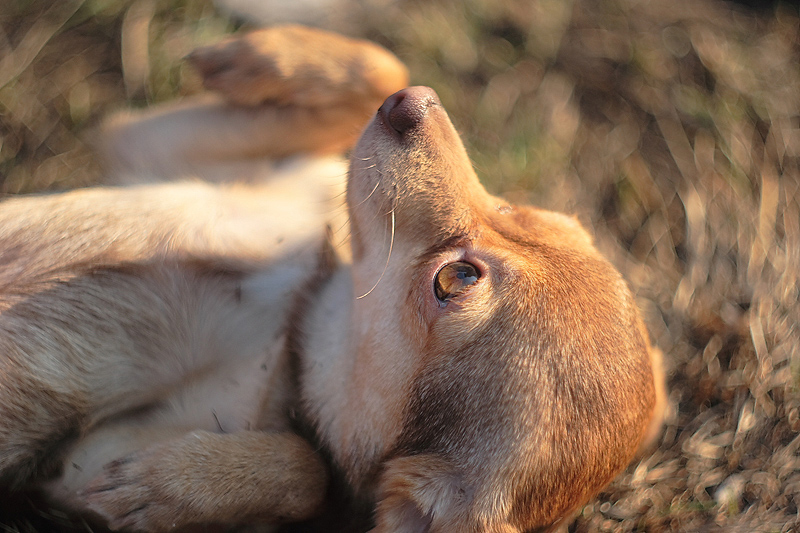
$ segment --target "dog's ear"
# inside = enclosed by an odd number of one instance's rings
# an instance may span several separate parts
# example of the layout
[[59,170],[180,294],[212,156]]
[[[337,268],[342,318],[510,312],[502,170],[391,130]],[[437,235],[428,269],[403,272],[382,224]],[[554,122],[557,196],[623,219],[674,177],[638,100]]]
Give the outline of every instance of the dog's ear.
[[[440,456],[429,454],[393,458],[386,465],[380,481],[379,498],[376,515],[376,526],[372,533],[439,533],[453,531],[474,531],[478,520],[474,512],[474,492],[452,464]],[[518,533],[514,527],[494,525],[490,526],[492,533]]]
[[379,495],[374,533],[426,533],[434,531],[434,520],[438,530],[442,518],[457,516],[463,514],[467,509],[466,492],[455,470],[446,460],[434,455],[423,454],[396,458],[386,463],[380,482]]

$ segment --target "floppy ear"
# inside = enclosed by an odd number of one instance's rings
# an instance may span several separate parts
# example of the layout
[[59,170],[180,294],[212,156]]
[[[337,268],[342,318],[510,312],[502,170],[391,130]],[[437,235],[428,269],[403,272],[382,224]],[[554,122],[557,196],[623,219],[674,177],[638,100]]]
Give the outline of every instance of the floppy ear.
[[507,521],[496,508],[479,511],[475,501],[475,491],[466,481],[454,465],[439,455],[429,454],[394,458],[386,463],[380,482],[376,515],[376,527],[369,533],[448,533],[454,531],[480,531],[495,533],[520,533],[519,529]]
[[494,533],[520,533],[517,529],[498,517],[493,520],[486,517],[479,518],[475,515],[474,490],[467,486],[462,476],[452,464],[440,456],[429,454],[395,458],[388,462],[381,478],[376,516],[376,528],[370,533],[441,533],[455,531],[490,531]]
[[381,478],[379,490],[379,501],[376,514],[376,527],[372,533],[426,533],[440,530],[445,524],[454,526],[443,530],[458,530],[457,524],[463,523],[468,513],[468,495],[455,469],[445,460],[436,455],[422,454],[393,459],[387,463]]

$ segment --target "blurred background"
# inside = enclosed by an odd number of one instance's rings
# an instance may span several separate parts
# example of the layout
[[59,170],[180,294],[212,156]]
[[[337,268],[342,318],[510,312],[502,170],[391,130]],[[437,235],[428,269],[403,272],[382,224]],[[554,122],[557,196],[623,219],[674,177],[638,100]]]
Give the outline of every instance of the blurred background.
[[[410,67],[413,83],[435,87],[464,139],[479,175],[489,189],[515,200],[574,214],[595,233],[599,247],[621,270],[635,292],[655,344],[664,351],[670,391],[668,420],[658,445],[583,509],[570,531],[738,531],[789,532],[800,527],[800,77],[800,21],[796,4],[748,5],[695,0],[297,0],[132,0],[2,0],[0,7],[0,189],[4,195],[85,186],[99,181],[102,171],[93,161],[89,138],[99,118],[115,110],[154,104],[200,91],[199,78],[180,60],[196,46],[218,41],[225,34],[289,18],[372,39],[394,51]],[[25,531],[26,523],[18,522],[8,531]]]

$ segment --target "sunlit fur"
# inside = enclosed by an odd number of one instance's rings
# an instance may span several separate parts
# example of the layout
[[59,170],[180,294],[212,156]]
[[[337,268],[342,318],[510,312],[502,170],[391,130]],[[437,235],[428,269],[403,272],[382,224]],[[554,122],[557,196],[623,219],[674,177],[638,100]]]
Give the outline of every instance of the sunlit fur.
[[[196,53],[192,58],[218,96],[113,119],[106,125],[102,151],[121,181],[141,183],[197,175],[212,181],[248,183],[210,185],[197,182],[89,189],[58,195],[9,199],[0,205],[0,244],[4,249],[0,288],[0,476],[6,487],[39,486],[64,506],[99,518],[113,527],[156,531],[194,523],[286,522],[313,518],[326,498],[330,471],[370,510],[376,532],[544,532],[562,523],[612,479],[658,431],[664,394],[658,351],[651,348],[628,287],[574,218],[505,202],[488,194],[476,178],[460,139],[432,90],[414,87],[402,93],[416,108],[413,127],[401,133],[388,124],[385,110],[375,115],[352,153],[348,175],[340,162],[319,155],[346,149],[383,99],[407,83],[405,68],[386,51],[369,44],[297,27],[264,30]],[[458,261],[474,264],[480,278],[445,303],[436,298],[433,279],[442,266]],[[337,221],[336,197],[346,176],[349,229]],[[306,431],[313,444],[300,439],[293,430]],[[280,162],[287,154],[306,158]]]

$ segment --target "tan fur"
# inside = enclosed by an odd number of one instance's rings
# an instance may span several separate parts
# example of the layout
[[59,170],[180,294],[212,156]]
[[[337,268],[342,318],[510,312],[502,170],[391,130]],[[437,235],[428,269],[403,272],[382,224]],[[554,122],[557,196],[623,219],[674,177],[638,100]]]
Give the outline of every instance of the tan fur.
[[352,147],[362,130],[384,98],[408,83],[407,68],[389,52],[375,44],[309,28],[288,25],[254,32],[194,51],[188,59],[202,74],[206,86],[216,92],[138,115],[121,114],[108,121],[97,135],[101,153],[114,174],[110,179],[115,183],[162,181],[197,176],[213,181],[228,180],[235,175],[237,181],[263,177],[263,165],[253,165],[255,159],[266,158],[276,159],[299,154],[340,154]]
[[[291,25],[262,31],[197,52],[191,59],[219,96],[114,119],[105,129],[103,151],[124,182],[164,181],[196,174],[210,181],[241,181],[240,185],[183,183],[78,191],[61,195],[13,199],[0,204],[0,244],[5,251],[0,278],[0,477],[9,486],[37,485],[66,507],[98,515],[112,527],[158,531],[196,523],[284,522],[307,519],[319,511],[322,500],[340,496],[326,490],[328,474],[315,445],[355,498],[374,510],[375,532],[478,531],[505,533],[549,530],[561,524],[621,471],[659,430],[665,395],[658,351],[652,349],[626,284],[573,218],[508,203],[485,192],[449,119],[432,90],[414,87],[390,96],[367,128],[352,154],[346,190],[351,250],[334,237],[337,264],[319,254],[327,245],[326,225],[338,228],[335,200],[345,168],[319,155],[346,149],[384,98],[407,83],[405,67],[377,46]],[[451,265],[471,265],[475,274],[446,280],[455,292],[438,300],[435,279]],[[307,530],[336,530],[332,513],[307,524]],[[296,428],[310,430],[313,446],[291,432]],[[275,163],[286,155],[314,157]]]
[[[295,521],[307,517],[309,512],[319,506],[325,493],[326,479],[321,461],[306,442],[293,434],[243,431],[228,435],[203,431],[193,431],[182,436],[114,461],[107,465],[103,476],[90,483],[85,490],[93,495],[88,506],[104,515],[109,507],[117,509],[109,525],[114,529],[138,524],[133,519],[145,514],[150,528],[167,529],[174,524],[198,523],[237,523],[260,519],[276,522]],[[120,502],[128,503],[128,509],[119,510]]]

